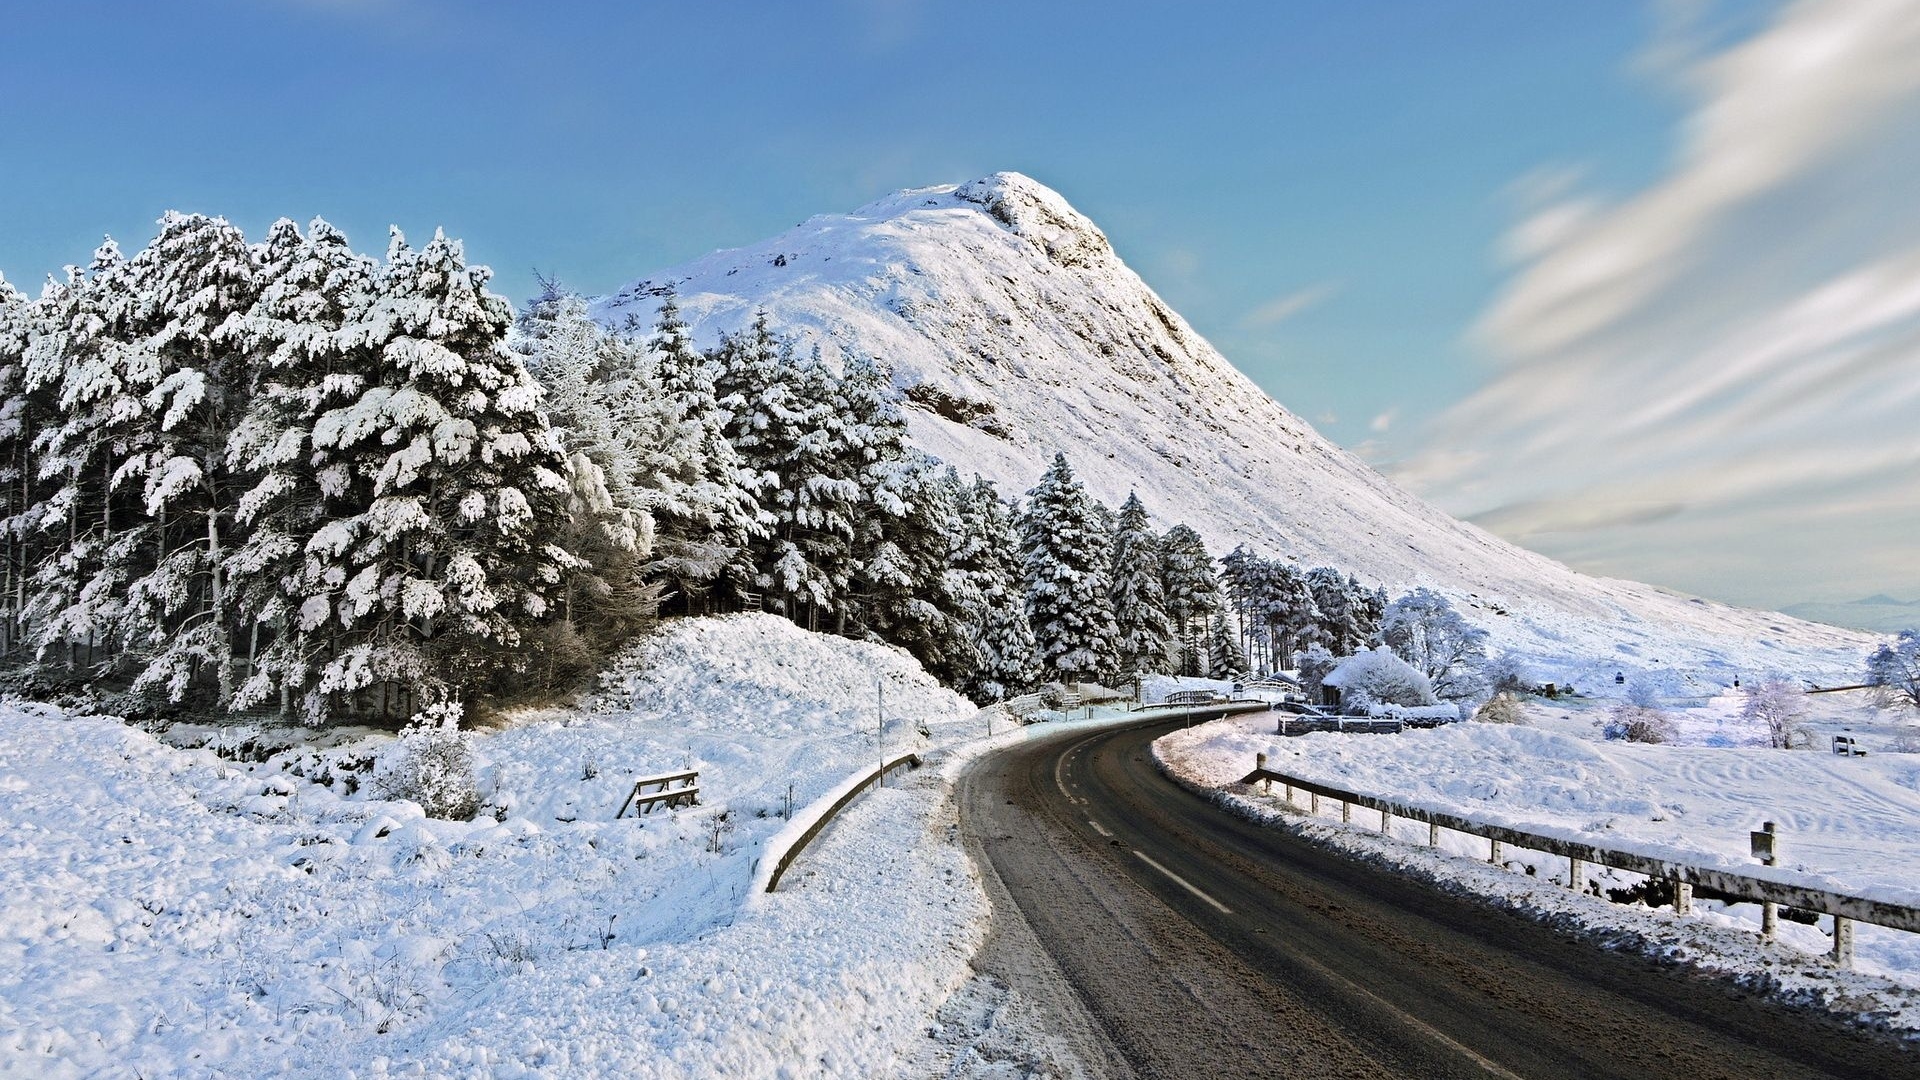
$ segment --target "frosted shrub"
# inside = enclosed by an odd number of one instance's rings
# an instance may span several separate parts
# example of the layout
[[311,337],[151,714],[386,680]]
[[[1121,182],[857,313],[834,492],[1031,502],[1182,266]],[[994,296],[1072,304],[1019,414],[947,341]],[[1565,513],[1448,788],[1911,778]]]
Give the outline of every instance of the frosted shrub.
[[430,706],[416,715],[401,732],[395,745],[381,756],[374,773],[372,792],[378,798],[411,800],[421,806],[429,816],[451,820],[469,820],[479,808],[479,798],[474,760],[467,733],[457,727],[464,712],[460,704],[451,702]]
[[1741,717],[1749,723],[1766,728],[1770,747],[1784,749],[1807,745],[1811,738],[1802,723],[1801,695],[1799,689],[1791,683],[1780,679],[1770,679],[1757,686],[1748,687]]
[[1601,723],[1603,736],[1607,739],[1652,744],[1663,744],[1673,741],[1677,732],[1672,720],[1661,710],[1648,706],[1628,703],[1615,706]]
[[1510,692],[1501,692],[1496,694],[1481,706],[1474,716],[1475,720],[1485,723],[1517,725],[1527,724],[1522,705],[1518,698]]
[[1437,704],[1438,700],[1428,676],[1384,647],[1364,650],[1345,660],[1322,680],[1325,685],[1335,686],[1340,690],[1343,707],[1362,710],[1373,705],[1427,706]]

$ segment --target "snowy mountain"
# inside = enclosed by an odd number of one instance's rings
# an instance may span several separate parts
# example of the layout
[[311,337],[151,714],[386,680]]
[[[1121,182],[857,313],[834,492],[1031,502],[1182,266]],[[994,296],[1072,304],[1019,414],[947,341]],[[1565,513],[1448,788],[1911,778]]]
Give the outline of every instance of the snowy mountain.
[[901,191],[847,214],[818,216],[775,238],[660,271],[596,301],[593,313],[607,325],[650,324],[667,289],[675,290],[700,345],[745,326],[764,308],[776,327],[832,354],[874,356],[891,367],[908,400],[913,438],[928,452],[1020,495],[1034,484],[1055,451],[1064,451],[1094,495],[1116,507],[1134,487],[1163,527],[1183,520],[1204,535],[1217,556],[1244,541],[1258,551],[1353,571],[1394,591],[1425,584],[1454,596],[1501,644],[1539,657],[1543,675],[1593,684],[1621,669],[1712,681],[1745,671],[1830,676],[1855,673],[1870,639],[1857,633],[1687,597],[1642,584],[1586,576],[1453,518],[1399,488],[1276,402],[1229,363],[1121,261],[1099,229],[1052,190],[1018,173],[1000,173],[970,183]]

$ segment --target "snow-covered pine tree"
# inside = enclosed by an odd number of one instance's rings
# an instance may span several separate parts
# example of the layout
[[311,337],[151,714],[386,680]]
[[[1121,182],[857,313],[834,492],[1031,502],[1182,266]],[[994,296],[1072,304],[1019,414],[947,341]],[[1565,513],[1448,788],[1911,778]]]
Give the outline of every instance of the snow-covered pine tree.
[[769,529],[748,545],[746,560],[753,586],[772,594],[768,600],[800,624],[819,630],[823,614],[831,619],[844,599],[860,493],[837,433],[829,430],[834,380],[818,363],[800,363],[791,342],[775,338],[763,311],[747,332],[725,337],[715,355],[720,368],[716,388],[728,417],[726,434],[744,461],[747,486],[753,491]]
[[1223,610],[1213,616],[1208,640],[1206,676],[1216,679],[1226,679],[1235,677],[1246,670],[1246,659],[1234,630],[1229,625]]
[[[227,564],[232,601],[245,638],[245,675],[230,705],[243,710],[278,698],[283,709],[313,689],[345,629],[333,617],[332,599],[343,589],[348,573],[344,542],[331,528],[331,518],[364,509],[371,497],[372,481],[355,470],[355,447],[319,446],[312,437],[320,417],[355,406],[378,373],[377,345],[363,321],[372,304],[378,263],[351,250],[344,234],[316,217],[304,236],[290,219],[275,221],[261,247],[260,295],[247,314],[229,322],[218,336],[244,357],[251,381],[247,407],[227,441],[227,461],[242,491],[234,507],[240,535]],[[310,719],[322,719],[331,703],[316,697]]]
[[750,540],[766,532],[755,498],[743,477],[743,462],[726,435],[727,417],[716,396],[714,361],[695,349],[673,294],[666,294],[648,347],[672,425],[663,447],[677,458],[680,467],[660,470],[664,480],[653,508],[656,533],[654,553],[647,572],[678,595],[677,605],[692,614],[706,610],[710,594],[729,566],[739,564]]
[[42,534],[33,517],[40,493],[32,445],[36,435],[54,413],[48,391],[27,392],[26,353],[29,341],[38,332],[37,319],[41,310],[0,276],[0,656],[11,659],[24,640],[27,579],[38,560]]
[[1177,641],[1177,669],[1181,675],[1195,676],[1204,675],[1207,665],[1206,635],[1209,617],[1221,603],[1220,589],[1213,568],[1213,560],[1198,532],[1183,524],[1177,524],[1160,538],[1161,576],[1166,607]]
[[1381,625],[1388,601],[1384,588],[1377,586],[1371,590],[1366,589],[1356,578],[1350,575],[1348,579],[1349,607],[1352,617],[1357,648],[1369,648],[1382,644]]
[[1123,678],[1142,673],[1160,673],[1167,670],[1172,643],[1172,633],[1162,587],[1162,557],[1158,540],[1146,511],[1137,494],[1131,491],[1116,517],[1112,533],[1108,568],[1109,590],[1115,619],[1118,672]]
[[490,271],[467,265],[460,245],[438,233],[424,249],[409,249],[396,229],[372,304],[363,319],[343,334],[375,350],[374,366],[356,399],[319,416],[312,444],[371,497],[321,528],[307,549],[326,564],[318,581],[340,589],[307,598],[300,617],[314,625],[331,618],[341,638],[307,694],[307,715],[320,719],[357,692],[370,692],[380,716],[403,716],[489,680],[504,681],[523,665],[515,650],[523,629],[547,617],[572,558],[543,534],[567,513],[566,460],[540,409],[540,388],[504,344],[513,313],[505,300],[485,290]]
[[862,534],[876,538],[870,547],[863,543],[857,553],[859,567],[854,584],[860,605],[856,612],[865,633],[907,649],[935,676],[953,685],[978,668],[980,658],[968,629],[978,604],[972,579],[957,567],[955,553],[963,540],[957,500],[965,493],[956,475],[943,475],[932,460],[916,452],[902,463],[906,468],[898,484],[878,487],[884,498],[899,497],[900,506],[875,505],[862,523]]
[[1075,478],[1064,454],[1058,454],[1035,488],[1030,491],[1020,520],[1027,613],[1035,635],[1041,678],[1063,682],[1096,681],[1114,676],[1118,662],[1114,640],[1116,630],[1107,581],[1108,534],[1096,503]]
[[1322,619],[1307,577],[1292,564],[1276,561],[1272,582],[1272,599],[1273,621],[1278,637],[1276,667],[1284,667],[1291,663],[1292,654],[1317,642],[1324,644],[1321,635]]
[[220,335],[221,328],[253,307],[260,286],[258,259],[240,231],[222,219],[170,212],[161,219],[159,236],[127,264],[129,287],[138,301],[115,331],[128,350],[132,383],[145,388],[143,422],[126,426],[129,449],[114,482],[140,488],[139,526],[151,547],[141,552],[128,581],[124,633],[135,694],[177,703],[196,685],[224,705],[234,693],[234,621],[224,562],[234,545],[234,509],[239,493],[227,475],[226,442],[245,407],[248,377],[244,361]]
[[970,633],[978,659],[974,668],[960,674],[960,689],[976,702],[998,701],[1027,692],[1035,682],[1035,639],[1025,611],[1020,550],[1013,508],[1000,498],[992,482],[976,475],[974,482],[956,502],[959,519],[959,538],[952,553],[953,566],[967,577],[974,604]]
[[70,677],[89,678],[107,673],[117,659],[128,573],[148,549],[132,524],[142,508],[136,493],[114,482],[130,451],[131,436],[145,429],[152,413],[145,396],[154,381],[117,334],[136,304],[125,260],[110,237],[97,251],[87,270],[69,266],[65,282],[50,285],[40,302],[40,331],[26,349],[25,385],[30,394],[45,392],[56,401],[56,413],[33,440],[36,469],[48,492],[34,513],[45,544],[28,587],[26,611],[32,643],[42,661],[58,661]]
[[1318,614],[1316,639],[1324,643],[1338,656],[1353,655],[1361,646],[1356,618],[1346,579],[1340,572],[1328,567],[1317,567],[1307,572],[1305,580]]
[[673,434],[650,354],[636,343],[611,335],[590,317],[584,299],[549,288],[517,321],[514,347],[543,388],[546,414],[567,458],[570,493],[567,518],[555,524],[557,541],[573,558],[561,588],[556,620],[531,642],[534,659],[551,684],[586,672],[595,657],[610,651],[652,619],[660,590],[645,579],[644,565],[651,552],[653,533],[652,507],[662,498],[664,486],[673,483],[668,445]]

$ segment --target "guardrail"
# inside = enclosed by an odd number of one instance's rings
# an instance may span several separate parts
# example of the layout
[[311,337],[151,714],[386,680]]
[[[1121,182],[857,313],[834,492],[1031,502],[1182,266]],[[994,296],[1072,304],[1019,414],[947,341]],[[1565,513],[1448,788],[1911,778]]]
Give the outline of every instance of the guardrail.
[[1773,937],[1779,907],[1830,915],[1835,920],[1831,958],[1837,966],[1850,967],[1853,956],[1853,921],[1864,922],[1910,932],[1920,932],[1920,907],[1830,891],[1794,871],[1764,866],[1747,873],[1689,864],[1677,860],[1480,822],[1466,817],[1356,793],[1266,769],[1263,762],[1240,783],[1283,784],[1286,802],[1292,806],[1296,788],[1312,797],[1310,811],[1317,815],[1319,798],[1341,801],[1343,821],[1351,822],[1351,808],[1358,805],[1381,813],[1381,831],[1386,833],[1394,816],[1429,823],[1429,846],[1436,844],[1441,827],[1490,840],[1489,862],[1500,863],[1503,844],[1569,858],[1568,888],[1579,890],[1584,864],[1610,867],[1669,881],[1674,888],[1674,909],[1681,915],[1689,912],[1695,886],[1737,900],[1762,903],[1762,937]]
[[918,754],[908,753],[881,764],[850,789],[842,794],[776,861],[766,888],[767,893],[775,891],[783,875],[806,847],[832,820],[838,813],[860,795],[876,784],[887,774],[903,766],[918,768],[922,762]]

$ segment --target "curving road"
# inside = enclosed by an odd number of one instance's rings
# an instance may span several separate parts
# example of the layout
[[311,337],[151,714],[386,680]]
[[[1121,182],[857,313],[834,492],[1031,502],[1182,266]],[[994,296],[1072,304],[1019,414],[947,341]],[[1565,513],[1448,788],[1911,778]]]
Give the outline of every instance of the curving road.
[[1531,1078],[1712,1078],[1920,1077],[1920,1058],[1893,1043],[1637,957],[1602,950],[1472,899],[1452,896],[1228,814],[1163,777],[1153,765],[1148,744],[1179,723],[1162,722],[1037,740],[983,759],[961,783],[961,823],[994,896],[996,933],[975,965],[1044,1004],[1093,1068],[1111,1075],[1152,1077]]

